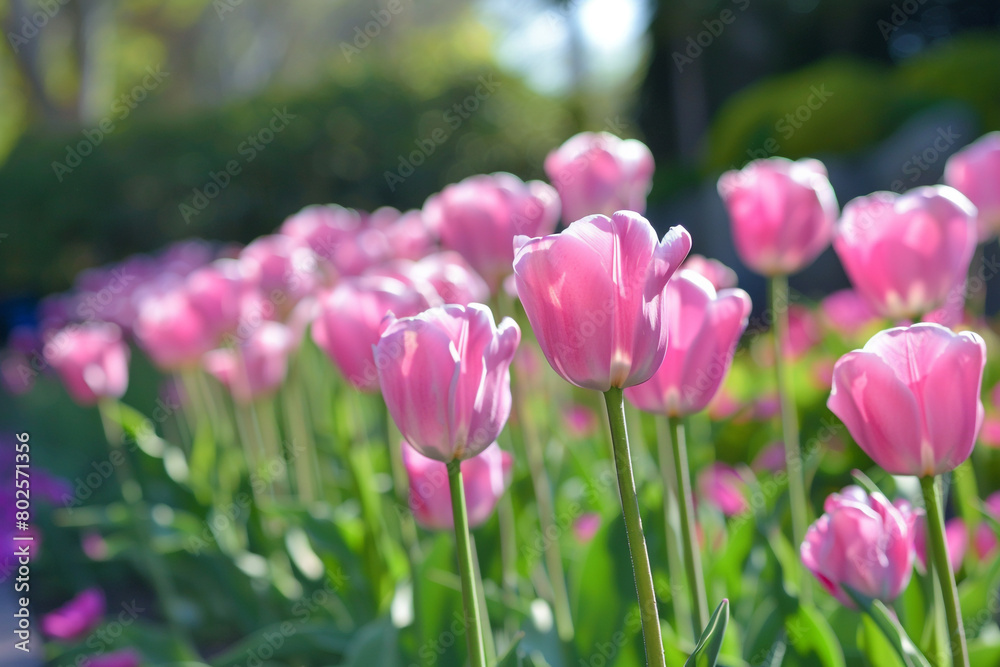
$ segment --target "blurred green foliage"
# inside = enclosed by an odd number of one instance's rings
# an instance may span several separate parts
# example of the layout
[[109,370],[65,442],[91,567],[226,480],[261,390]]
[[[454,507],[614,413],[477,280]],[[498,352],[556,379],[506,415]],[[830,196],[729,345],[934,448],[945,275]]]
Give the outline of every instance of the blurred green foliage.
[[710,129],[703,169],[710,173],[741,166],[751,159],[778,155],[793,158],[860,151],[886,137],[912,114],[944,101],[964,102],[976,113],[984,130],[1000,128],[1000,38],[992,34],[958,37],[892,68],[837,55],[814,65],[758,83],[731,97],[719,112]]
[[[171,241],[192,236],[245,242],[278,226],[283,219],[307,204],[331,202],[370,210],[383,205],[420,207],[425,198],[448,183],[476,173],[502,170],[538,178],[546,151],[566,138],[566,119],[559,103],[528,91],[519,81],[482,67],[456,75],[428,98],[394,80],[369,78],[346,85],[333,85],[300,96],[270,96],[179,119],[166,116],[111,119],[115,126],[72,171],[55,174],[54,162],[72,165],[70,153],[91,143],[80,130],[58,136],[29,129],[0,170],[0,200],[5,202],[4,227],[17,247],[0,269],[0,281],[9,288],[41,293],[65,288],[80,269],[137,251],[151,251]],[[266,145],[275,111],[288,118],[286,126]],[[229,182],[212,199],[199,199],[216,191],[215,183]],[[239,173],[225,175],[226,165],[235,163]]]

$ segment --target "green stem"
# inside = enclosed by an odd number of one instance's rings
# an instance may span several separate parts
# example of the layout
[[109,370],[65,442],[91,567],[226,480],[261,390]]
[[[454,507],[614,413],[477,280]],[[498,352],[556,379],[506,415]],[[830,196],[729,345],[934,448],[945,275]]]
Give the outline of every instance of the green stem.
[[677,496],[678,483],[672,462],[671,439],[668,420],[660,419],[652,415],[646,415],[654,420],[657,438],[659,466],[663,485],[663,502],[668,569],[671,586],[671,597],[678,634],[683,638],[696,643],[700,632],[695,632],[684,598],[684,568],[681,541],[678,529],[680,522]]
[[692,490],[685,438],[684,427],[679,417],[671,416],[669,420],[674,469],[674,473],[678,481],[678,497],[681,533],[684,552],[684,562],[693,611],[693,622],[699,633],[708,625],[709,613],[700,553],[694,533],[695,522]]
[[[770,277],[771,299],[771,310],[774,320],[774,357],[781,416],[791,510],[793,544],[796,549],[803,543],[808,521],[808,497],[806,492],[799,436],[797,413],[789,375],[789,369],[784,356],[784,341],[788,339],[789,321],[788,317],[789,295],[787,276],[781,275]],[[806,568],[800,568],[800,585],[799,600],[804,605],[811,605],[811,582]]]
[[613,387],[604,393],[609,421],[619,490],[640,611],[642,628],[648,667],[666,667],[657,603],[634,483],[625,416],[623,392],[621,388]]
[[573,641],[574,629],[559,540],[547,538],[551,535],[558,535],[559,531],[556,524],[553,492],[545,464],[540,442],[527,423],[528,416],[523,404],[519,399],[519,394],[515,389],[517,416],[517,423],[521,428],[522,439],[532,480],[542,534],[545,538],[544,554],[552,591],[554,613],[558,637],[565,642]]
[[932,554],[935,569],[941,586],[942,594],[948,625],[950,650],[955,667],[969,667],[969,655],[959,605],[957,586],[949,560],[946,543],[942,502],[940,494],[940,483],[938,478],[933,476],[920,477],[921,487],[925,502],[928,543]]
[[176,616],[180,603],[168,570],[159,554],[154,551],[151,527],[151,513],[143,498],[141,486],[136,478],[127,453],[122,446],[122,435],[119,426],[120,420],[113,416],[119,413],[118,403],[112,399],[102,399],[98,406],[106,437],[112,450],[119,454],[121,463],[115,466],[115,472],[121,488],[123,497],[127,505],[140,556],[151,582],[163,614],[175,636],[187,641],[187,633]]
[[471,667],[486,667],[480,610],[475,582],[475,578],[465,496],[459,460],[451,460],[447,465],[453,512],[459,569],[461,578],[463,597],[467,626],[467,641]]

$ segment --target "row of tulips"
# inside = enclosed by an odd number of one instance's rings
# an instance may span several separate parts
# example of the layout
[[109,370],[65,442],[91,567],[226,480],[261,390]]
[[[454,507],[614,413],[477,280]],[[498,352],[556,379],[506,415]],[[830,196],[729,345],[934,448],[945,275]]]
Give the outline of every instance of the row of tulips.
[[[636,485],[625,402],[663,419],[658,448],[671,579],[683,580],[688,600],[673,600],[675,629],[697,656],[719,657],[729,601],[708,598],[684,419],[701,411],[724,412],[722,385],[750,319],[752,303],[727,266],[692,255],[689,231],[673,226],[661,240],[643,214],[654,166],[644,145],[605,134],[581,134],[551,153],[544,166],[554,186],[505,174],[473,176],[429,198],[421,211],[377,210],[369,214],[333,206],[310,206],[286,220],[278,231],[238,250],[191,243],[81,275],[74,292],[47,300],[41,308],[41,335],[15,330],[3,363],[4,384],[23,393],[38,374],[53,369],[76,402],[99,407],[113,447],[123,423],[132,339],[162,371],[177,376],[194,436],[183,448],[190,467],[237,452],[245,477],[278,457],[293,471],[271,490],[309,504],[343,502],[322,471],[342,464],[356,480],[371,472],[363,429],[331,424],[341,445],[334,463],[317,443],[331,425],[320,416],[334,380],[317,370],[314,349],[325,353],[346,381],[335,396],[348,420],[363,394],[379,394],[403,445],[386,440],[394,489],[424,528],[455,531],[470,660],[475,667],[496,664],[495,649],[471,529],[491,517],[512,479],[513,458],[497,443],[512,412],[518,419],[542,531],[554,527],[553,494],[542,449],[530,434],[528,402],[540,396],[545,382],[528,369],[534,343],[557,375],[574,387],[603,393],[619,497],[632,564],[647,665],[666,665],[661,618]],[[978,240],[988,239],[1000,224],[1000,195],[990,181],[1000,170],[1000,135],[993,133],[949,159],[945,185],[857,198],[840,210],[822,162],[770,158],[722,175],[718,184],[741,260],[771,282],[772,351],[784,454],[768,465],[787,468],[792,543],[800,548],[802,565],[837,599],[874,617],[908,665],[928,662],[885,609],[909,584],[915,559],[936,576],[949,633],[948,660],[970,665],[955,579],[960,527],[946,530],[941,478],[968,460],[985,418],[981,394],[987,347],[978,333],[949,329],[965,325],[966,279]],[[866,478],[827,499],[822,516],[813,523],[790,366],[797,349],[811,346],[813,315],[789,304],[787,277],[811,264],[831,243],[855,288],[825,301],[824,313],[846,332],[885,321],[897,323],[833,365],[828,405],[864,452],[888,474],[918,478],[925,508],[890,501]],[[719,463],[699,474],[697,487],[730,515],[747,512],[743,473]],[[560,638],[568,642],[575,633],[559,542],[544,545],[549,594]],[[168,621],[176,615],[170,576],[158,554],[148,553],[147,569]],[[122,487],[140,539],[148,534],[148,505],[122,465]],[[240,487],[220,470],[191,472],[207,481],[197,492],[218,505]],[[374,550],[385,547],[378,502],[356,485]],[[415,534],[402,517],[399,528],[417,595]],[[813,607],[812,582],[804,576],[790,589],[802,608]],[[302,456],[281,445],[282,431],[306,446]],[[989,552],[990,530],[974,535],[979,554]]]

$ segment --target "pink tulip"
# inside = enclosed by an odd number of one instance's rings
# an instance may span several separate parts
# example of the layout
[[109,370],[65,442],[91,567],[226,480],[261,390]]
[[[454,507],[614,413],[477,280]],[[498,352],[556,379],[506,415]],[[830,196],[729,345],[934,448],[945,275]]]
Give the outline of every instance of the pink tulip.
[[361,271],[347,259],[353,255],[348,246],[352,243],[351,239],[360,233],[362,224],[361,217],[357,211],[333,205],[313,205],[304,208],[284,221],[280,229],[280,234],[295,240],[298,245],[308,247],[318,260],[328,282],[348,268],[350,276]]
[[288,356],[294,345],[293,335],[289,327],[277,322],[265,321],[237,348],[223,348],[207,352],[204,362],[206,369],[228,388],[237,402],[248,403],[258,397],[273,393],[283,382],[287,374]]
[[582,544],[586,544],[592,540],[601,526],[601,515],[595,512],[590,512],[582,515],[573,522],[573,533],[576,540]]
[[[973,548],[979,560],[986,560],[995,557],[998,545],[998,541],[995,530],[985,518],[979,525],[973,538]],[[991,494],[984,502],[987,511],[996,519],[1000,519],[1000,491]]]
[[313,323],[312,336],[317,345],[327,353],[355,388],[368,392],[378,391],[379,385],[378,374],[372,349],[379,340],[383,319],[390,312],[397,317],[416,315],[430,306],[425,296],[401,281],[385,277],[344,278],[335,288],[320,297],[317,316]]
[[119,398],[124,395],[128,382],[129,349],[123,341],[120,328],[114,324],[99,322],[93,322],[81,325],[70,325],[65,329],[54,334],[49,340],[44,349],[45,358],[60,377],[73,400],[82,405],[92,405],[102,398]]
[[[947,521],[945,525],[945,537],[950,566],[955,574],[961,569],[969,541],[968,529],[962,519],[956,517]],[[914,542],[917,568],[921,573],[926,572],[927,556],[927,531],[926,520],[925,516],[919,516],[915,526],[915,538]]]
[[94,629],[101,623],[105,610],[105,596],[99,588],[93,588],[83,591],[63,606],[43,616],[41,620],[42,631],[48,636],[59,640],[71,642],[81,639]]
[[710,259],[698,254],[691,254],[680,267],[683,270],[691,270],[703,276],[712,284],[716,291],[736,287],[738,283],[738,276],[734,270],[716,259]]
[[741,289],[727,289],[717,293],[708,280],[695,272],[681,269],[667,284],[663,294],[666,316],[665,325],[669,331],[665,355],[658,369],[648,381],[625,389],[625,397],[641,410],[673,416],[687,415],[703,410],[715,395],[729,370],[737,343],[747,325],[751,307],[750,297]]
[[585,132],[573,136],[557,149],[549,153],[544,164],[545,172],[558,191],[562,203],[563,219],[569,221],[596,214],[611,215],[618,210],[631,210],[644,214],[646,207],[646,198],[651,188],[654,166],[653,153],[641,142],[634,139],[625,140],[606,132]]
[[137,341],[157,366],[165,370],[172,370],[197,364],[202,355],[214,346],[216,337],[210,325],[193,305],[186,291],[179,287],[161,294],[152,294],[144,298],[140,307],[134,331]]
[[594,434],[598,430],[599,424],[598,418],[590,408],[579,404],[574,404],[567,407],[563,410],[563,422],[568,433],[575,439],[582,439]]
[[314,290],[319,281],[319,271],[315,254],[295,239],[281,234],[275,234],[257,238],[241,251],[239,260],[247,285],[256,288],[284,313],[288,313],[296,303]]
[[559,203],[557,194],[551,187],[540,181],[523,182],[512,174],[499,173],[491,175],[476,175],[447,187],[440,193],[429,197],[422,212],[427,224],[439,234],[443,247],[459,252],[495,291],[510,271],[513,258],[512,240],[518,235],[539,236],[553,231],[559,216]]
[[796,273],[812,263],[830,243],[838,210],[837,200],[823,164],[814,158],[794,161],[779,157],[751,161],[742,170],[725,172],[719,179],[718,190],[729,213],[736,250],[744,264],[756,272],[768,276]]
[[790,359],[797,359],[806,354],[818,344],[822,338],[815,315],[809,308],[799,305],[789,305],[788,310],[788,322],[789,326],[787,338],[782,341],[785,356]]
[[127,649],[100,655],[88,656],[83,663],[82,667],[140,667],[142,664],[142,658],[139,653],[132,649]]
[[490,289],[485,281],[458,252],[444,251],[426,256],[414,265],[413,274],[415,278],[430,283],[445,304],[467,305],[476,302],[483,302],[489,299]]
[[786,469],[786,452],[783,442],[778,441],[768,445],[758,453],[751,464],[751,469],[758,474],[764,471],[768,471],[774,473]]
[[705,500],[716,507],[727,517],[735,516],[748,510],[750,506],[746,496],[746,484],[736,469],[725,463],[717,462],[702,470],[698,475],[697,482],[699,497]]
[[827,405],[843,421],[858,444],[876,463],[891,474],[922,476],[935,475],[952,470],[968,458],[985,415],[980,396],[986,350],[984,340],[974,332],[955,333],[937,324],[919,324],[909,327],[893,328],[876,334],[863,348],[844,355],[835,365],[832,390]]
[[803,563],[829,592],[847,607],[857,608],[842,586],[849,586],[863,595],[886,602],[894,600],[908,585],[912,573],[914,558],[914,539],[916,515],[905,505],[893,506],[880,492],[869,496],[860,487],[848,486],[840,494],[832,494],[825,500],[824,513],[808,530],[800,549]]
[[981,430],[979,434],[979,442],[988,447],[997,449],[1000,448],[1000,418],[992,415],[985,415]]
[[[409,481],[410,492],[409,499],[410,508],[417,522],[427,529],[436,530],[452,529],[454,525],[447,467],[443,462],[423,456],[404,442],[402,446],[403,461]],[[494,443],[477,455],[462,461],[461,468],[470,528],[474,528],[486,522],[492,514],[498,501],[510,484],[513,464],[513,457]]]
[[422,211],[412,210],[401,213],[392,207],[382,207],[373,212],[368,225],[383,232],[388,243],[388,257],[395,259],[419,260],[433,252],[435,243],[433,232],[424,219]]
[[691,237],[683,227],[671,227],[661,243],[648,220],[631,211],[619,211],[610,218],[599,214],[576,221],[561,233],[535,239],[519,236],[514,241],[516,252],[514,267],[517,292],[546,359],[559,375],[576,386],[604,391],[614,387],[625,388],[647,381],[661,364],[666,350],[668,327],[667,299],[663,297],[665,285],[690,250]]
[[947,186],[919,187],[902,195],[889,192],[878,192],[854,199],[845,206],[834,241],[834,247],[855,289],[867,299],[879,314],[898,320],[910,319],[939,307],[950,297],[964,301],[962,289],[976,243],[975,208],[961,193]]
[[864,330],[878,320],[878,316],[872,308],[869,302],[854,289],[844,289],[835,292],[823,299],[820,308],[824,324],[829,328],[845,336],[853,336]]
[[511,401],[509,368],[520,339],[520,331],[513,319],[505,318],[497,328],[491,311],[480,303],[467,306],[449,305],[432,308],[416,316],[401,319],[389,318],[375,348],[375,357],[380,385],[388,410],[404,438],[419,452],[429,458],[445,462],[470,458],[480,453],[495,440],[510,415]]
[[944,182],[962,192],[978,210],[977,221],[979,241],[984,241],[997,234],[1000,229],[1000,161],[1000,132],[992,132],[983,136],[950,157],[945,165]]
[[185,286],[189,301],[194,309],[198,311],[206,325],[217,336],[234,331],[239,324],[241,300],[245,290],[244,278],[239,261],[232,259],[220,259],[208,265],[196,270],[187,277]]

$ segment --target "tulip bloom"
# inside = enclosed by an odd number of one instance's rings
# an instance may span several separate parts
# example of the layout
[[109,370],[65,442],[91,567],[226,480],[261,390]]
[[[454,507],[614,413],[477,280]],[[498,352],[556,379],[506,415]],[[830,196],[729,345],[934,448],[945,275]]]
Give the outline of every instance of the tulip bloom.
[[423,208],[424,218],[429,226],[437,231],[445,248],[459,252],[495,291],[510,271],[513,258],[512,241],[515,236],[525,234],[531,236],[547,234],[554,230],[559,216],[559,200],[555,191],[548,185],[540,181],[523,182],[515,176],[504,172],[490,175],[476,175],[447,187],[441,192],[429,198]]
[[718,260],[707,258],[698,254],[691,254],[680,267],[683,270],[691,270],[705,277],[713,286],[715,290],[719,291],[724,289],[737,287],[738,277],[734,270]]
[[955,333],[937,324],[923,323],[884,331],[875,335],[864,347],[842,356],[834,366],[833,385],[827,405],[845,424],[857,443],[878,465],[891,474],[924,477],[949,472],[967,459],[971,452],[984,417],[984,409],[980,396],[986,350],[984,340],[974,332]]
[[725,172],[719,179],[718,190],[729,213],[736,250],[744,264],[756,272],[767,276],[786,275],[798,272],[810,264],[829,245],[838,211],[838,204],[824,165],[814,158],[794,161],[779,157],[751,161],[742,170]]
[[868,301],[855,290],[851,289],[843,289],[832,293],[824,298],[820,306],[823,321],[827,327],[845,336],[852,336],[864,330],[878,320],[878,316],[874,311]]
[[700,497],[716,507],[727,517],[732,517],[747,511],[750,507],[746,497],[746,484],[736,469],[726,463],[716,462],[699,473],[697,483]]
[[265,320],[238,348],[225,348],[214,350],[206,354],[205,361],[206,369],[228,388],[236,400],[247,404],[257,397],[275,392],[287,375],[288,356],[295,344],[292,332],[285,324]]
[[669,333],[663,361],[649,381],[625,389],[625,397],[642,410],[672,416],[689,415],[704,409],[716,394],[729,369],[737,343],[747,325],[751,307],[750,297],[741,289],[727,289],[717,293],[708,280],[695,272],[682,269],[667,283],[663,296]]
[[317,345],[329,355],[347,379],[358,389],[371,393],[378,389],[379,381],[372,350],[374,345],[378,342],[383,319],[390,312],[399,317],[413,316],[430,306],[425,296],[415,289],[394,278],[370,276],[342,279],[334,289],[321,296],[317,315],[313,323],[312,336]]
[[[946,186],[919,187],[902,195],[889,192],[878,192],[854,199],[845,206],[834,241],[834,247],[853,285],[881,315],[895,319],[910,319],[941,306],[950,297],[950,292],[964,284],[976,243],[975,208],[959,191]],[[954,295],[964,301],[964,294]]]
[[[969,540],[968,530],[963,520],[959,516],[947,521],[945,525],[945,537],[947,546],[949,562],[954,573],[958,573],[962,566]],[[915,540],[916,563],[919,571],[923,573],[927,571],[927,527],[925,517],[921,516],[916,523]]]
[[54,334],[44,348],[45,358],[59,375],[73,400],[82,405],[93,405],[103,398],[119,398],[124,394],[128,384],[128,372],[129,350],[123,340],[120,328],[114,324],[99,322],[93,322],[81,325],[70,325],[65,329]]
[[604,391],[632,386],[647,381],[660,365],[666,352],[668,314],[664,288],[690,249],[691,237],[683,227],[672,227],[660,243],[648,220],[631,211],[619,211],[610,217],[595,215],[575,221],[564,232],[540,238],[517,237],[514,241],[515,253],[514,268],[517,292],[546,359],[559,375],[576,386]]
[[191,273],[186,280],[185,288],[192,307],[199,312],[207,327],[218,336],[234,331],[239,324],[241,303],[244,292],[244,279],[239,261],[232,259],[220,259]]
[[[409,503],[417,522],[428,530],[454,529],[453,510],[446,463],[423,456],[404,442],[402,446],[403,462],[408,477],[410,490]],[[510,484],[513,464],[513,457],[494,442],[479,454],[460,462],[470,528],[474,528],[486,522],[492,514],[498,501]]]
[[646,198],[651,188],[654,166],[653,155],[645,144],[635,139],[623,139],[606,132],[583,132],[572,137],[546,157],[544,170],[558,191],[562,202],[563,220],[570,221],[596,214],[610,215],[618,210],[630,210],[643,213],[646,207]]
[[444,462],[472,458],[493,443],[509,417],[512,402],[509,367],[520,340],[520,329],[511,318],[504,318],[498,327],[489,308],[480,304],[448,305],[430,309],[416,316],[400,319],[388,318],[374,351],[380,386],[389,412],[406,441],[425,457]]
[[857,608],[842,586],[846,585],[866,596],[888,602],[899,596],[909,583],[914,563],[914,540],[916,515],[905,505],[894,506],[880,492],[869,496],[858,486],[848,486],[841,493],[830,494],[824,505],[824,513],[808,530],[800,549],[802,562],[829,592],[847,607]]
[[64,641],[76,641],[82,638],[97,627],[102,621],[105,610],[105,596],[99,588],[93,588],[83,591],[63,606],[43,616],[41,622],[42,630],[47,636]]
[[944,173],[944,182],[963,193],[978,210],[977,221],[979,241],[984,241],[997,234],[1000,229],[1000,161],[1000,132],[990,132],[953,155],[947,161]]
[[195,306],[186,290],[181,287],[172,289],[164,293],[152,295],[143,299],[139,310],[134,332],[137,340],[156,365],[165,370],[172,370],[196,365],[204,353],[216,345],[216,331]]
[[[998,541],[994,530],[988,521],[985,520],[979,524],[973,539],[973,547],[978,558],[982,560],[993,557],[996,553]],[[986,509],[996,518],[1000,518],[1000,492],[993,492],[984,502]]]

